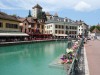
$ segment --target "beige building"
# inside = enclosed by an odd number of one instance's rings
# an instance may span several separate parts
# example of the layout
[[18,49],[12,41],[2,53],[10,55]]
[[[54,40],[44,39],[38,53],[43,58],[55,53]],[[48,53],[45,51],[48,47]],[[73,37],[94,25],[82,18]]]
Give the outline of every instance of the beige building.
[[0,42],[5,42],[5,41],[9,42],[10,40],[10,42],[16,40],[14,39],[19,40],[17,39],[22,40],[24,40],[25,37],[28,36],[27,34],[23,33],[20,32],[19,25],[20,21],[18,20],[17,19],[15,16],[12,16],[7,14],[3,12],[0,12]]
[[64,22],[63,20],[63,22],[55,21],[48,20],[45,25],[45,34],[51,34],[55,37],[60,38],[64,38],[70,36],[68,37],[76,38],[77,36],[77,24],[75,23]]
[[35,18],[31,17],[28,17],[24,18],[20,18],[18,19],[22,22],[19,24],[21,32],[27,33],[30,34],[43,34],[44,32],[44,25]]
[[6,31],[11,32],[18,32],[19,30],[19,25],[20,21],[18,21],[16,17],[8,15],[8,14],[1,12],[0,13],[0,31],[3,32],[5,31],[6,33]]
[[76,21],[76,22],[78,25],[78,32],[77,30],[78,34],[78,35],[82,36],[82,35],[86,37],[88,36],[89,29],[87,24],[83,21],[79,20],[81,21]]

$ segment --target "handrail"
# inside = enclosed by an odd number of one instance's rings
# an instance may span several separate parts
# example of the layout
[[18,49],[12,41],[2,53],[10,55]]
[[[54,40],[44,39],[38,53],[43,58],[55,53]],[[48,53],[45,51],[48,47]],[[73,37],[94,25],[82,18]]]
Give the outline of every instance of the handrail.
[[82,39],[80,44],[76,52],[76,54],[73,60],[67,73],[67,75],[71,75],[71,71],[72,73],[75,67],[74,65],[75,63],[75,61],[77,57],[78,54],[79,56],[79,51],[80,51],[83,44],[83,41],[85,40]]

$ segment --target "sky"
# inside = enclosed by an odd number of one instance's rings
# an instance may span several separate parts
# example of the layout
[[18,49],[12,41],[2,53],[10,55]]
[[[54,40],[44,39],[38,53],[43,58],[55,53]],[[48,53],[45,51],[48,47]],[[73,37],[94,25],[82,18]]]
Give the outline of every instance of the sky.
[[71,19],[75,21],[78,20],[82,20],[89,25],[98,25],[96,24],[100,23],[100,0],[0,0],[0,11],[7,13],[13,15],[11,14],[16,14],[17,16],[26,17],[27,17],[29,10],[32,10],[32,6],[33,7],[37,4],[39,4],[43,9],[43,11],[48,12],[50,12],[53,16],[56,13],[58,13],[59,17],[64,17],[62,18],[66,17]]

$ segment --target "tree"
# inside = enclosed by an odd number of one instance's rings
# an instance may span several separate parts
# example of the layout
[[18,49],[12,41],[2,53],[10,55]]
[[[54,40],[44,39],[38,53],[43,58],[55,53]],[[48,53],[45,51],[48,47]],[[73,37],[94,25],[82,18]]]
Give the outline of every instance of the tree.
[[100,26],[94,26],[96,25],[90,27],[90,32],[91,32],[95,29],[93,28],[97,28],[100,32]]
[[39,12],[37,15],[37,19],[42,19],[42,12]]
[[91,26],[90,28],[90,32],[92,32],[96,26]]
[[47,18],[45,12],[39,12],[37,16],[37,18],[42,20],[47,21]]
[[100,32],[100,26],[96,26],[96,27]]
[[46,13],[44,12],[42,12],[42,19],[45,21],[47,21]]
[[33,17],[31,15],[31,11],[29,9],[29,12],[28,17]]

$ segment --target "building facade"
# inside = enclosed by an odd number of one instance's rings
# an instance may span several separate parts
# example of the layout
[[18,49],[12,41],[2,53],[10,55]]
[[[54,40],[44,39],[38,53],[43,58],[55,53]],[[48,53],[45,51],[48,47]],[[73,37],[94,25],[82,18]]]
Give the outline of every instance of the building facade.
[[42,7],[38,4],[33,7],[32,8],[32,17],[38,18],[38,15],[39,17],[42,11]]
[[6,13],[0,12],[0,31],[3,32],[7,32],[5,31],[12,32],[18,32],[19,30],[19,25],[20,21],[17,20],[16,17],[7,15]]
[[97,39],[100,40],[100,31],[95,27],[93,31],[89,33],[89,38],[93,39]]
[[77,24],[78,22],[78,32],[77,30],[78,34],[78,35],[82,36],[82,35],[86,37],[88,36],[89,29],[87,24],[80,20],[81,21],[76,21]]
[[19,40],[24,40],[25,37],[28,36],[27,34],[23,33],[20,32],[19,25],[20,21],[16,19],[18,18],[14,17],[16,16],[12,16],[7,14],[3,12],[0,12],[0,42],[5,42],[5,41],[9,42],[10,40],[10,42],[16,40],[14,39]]
[[44,32],[44,25],[35,18],[31,17],[27,17],[25,18],[20,18],[18,19],[22,22],[18,25],[20,25],[20,31],[28,34],[43,34]]
[[[47,23],[45,24],[45,34],[52,34],[54,37],[59,37],[60,38],[61,37],[61,38],[64,38],[69,36],[69,37],[76,38],[77,37],[77,24],[76,23],[68,23],[68,22],[64,22],[64,21],[63,22],[59,22],[59,21],[52,21],[52,22],[51,21],[47,21]],[[51,23],[50,23],[51,22]]]

